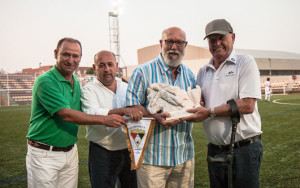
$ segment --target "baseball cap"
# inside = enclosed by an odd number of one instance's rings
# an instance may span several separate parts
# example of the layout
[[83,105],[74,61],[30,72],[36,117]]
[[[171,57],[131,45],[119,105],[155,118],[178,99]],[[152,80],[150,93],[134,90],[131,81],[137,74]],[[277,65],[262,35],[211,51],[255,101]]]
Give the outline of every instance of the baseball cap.
[[204,39],[205,40],[209,35],[216,34],[227,35],[229,33],[233,33],[233,30],[229,22],[228,22],[224,19],[217,19],[212,21],[207,24],[205,29],[206,35]]

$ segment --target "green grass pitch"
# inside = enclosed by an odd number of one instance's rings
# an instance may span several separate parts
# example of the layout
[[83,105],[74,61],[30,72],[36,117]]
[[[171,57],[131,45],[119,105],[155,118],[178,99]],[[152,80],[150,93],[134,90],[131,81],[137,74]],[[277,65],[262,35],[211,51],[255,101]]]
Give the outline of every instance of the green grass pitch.
[[[258,106],[262,121],[263,139],[264,151],[261,169],[260,182],[261,187],[300,187],[300,107],[300,95],[277,95],[272,97],[272,101],[276,100],[279,104],[271,102],[259,101]],[[0,187],[27,187],[25,159],[27,148],[25,135],[26,136],[29,124],[30,110],[30,106],[13,106],[11,107],[0,107]],[[202,124],[194,124],[193,135],[195,143],[195,187],[209,187],[208,175],[206,161],[206,147],[207,143],[203,131]],[[79,130],[78,139],[78,144],[80,163],[79,183],[78,187],[90,187],[87,163],[88,157],[88,143],[85,139],[85,127],[81,126]]]

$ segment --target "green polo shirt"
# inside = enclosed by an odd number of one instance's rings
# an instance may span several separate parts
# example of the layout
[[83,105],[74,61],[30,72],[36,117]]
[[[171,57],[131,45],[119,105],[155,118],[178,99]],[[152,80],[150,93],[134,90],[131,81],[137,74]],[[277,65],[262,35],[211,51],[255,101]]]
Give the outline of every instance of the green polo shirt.
[[54,67],[45,73],[39,76],[36,80],[34,84],[32,95],[32,102],[30,124],[29,130],[27,136],[27,138],[49,145],[59,147],[64,147],[75,144],[77,140],[78,125],[64,121],[55,113],[58,111],[65,108],[68,108],[80,111],[80,90],[81,90],[79,82],[76,76],[73,74],[74,82],[74,87],[72,88],[71,82],[65,79],[58,70]]

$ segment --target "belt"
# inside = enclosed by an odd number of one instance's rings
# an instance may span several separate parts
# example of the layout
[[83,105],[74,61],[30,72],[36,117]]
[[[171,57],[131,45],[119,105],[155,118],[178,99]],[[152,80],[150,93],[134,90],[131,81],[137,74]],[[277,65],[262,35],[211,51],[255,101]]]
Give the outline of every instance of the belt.
[[[250,138],[245,139],[234,143],[234,148],[237,148],[245,146],[255,142],[257,142],[261,140],[261,135],[258,135],[254,136]],[[231,145],[219,145],[211,144],[213,147],[221,150],[229,150],[230,146]]]
[[74,146],[75,145],[71,145],[66,147],[60,147],[50,146],[36,141],[29,139],[28,138],[28,143],[30,146],[45,150],[56,151],[62,151],[67,152],[71,150]]

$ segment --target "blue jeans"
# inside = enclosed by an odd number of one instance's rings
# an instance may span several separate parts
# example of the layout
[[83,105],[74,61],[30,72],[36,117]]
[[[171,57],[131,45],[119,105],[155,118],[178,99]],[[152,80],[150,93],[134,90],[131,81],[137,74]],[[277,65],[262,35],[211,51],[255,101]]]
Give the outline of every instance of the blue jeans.
[[[234,188],[259,188],[259,177],[260,169],[263,153],[263,147],[261,139],[260,141],[249,144],[245,146],[234,149],[234,157],[233,161],[232,172],[233,180],[232,180]],[[214,163],[208,163],[208,167],[210,183],[210,188],[224,188],[228,187],[228,166],[226,163],[216,162]],[[208,143],[208,156],[214,157],[217,154],[227,153],[228,152],[215,147]]]
[[99,187],[108,188],[115,188],[116,183],[118,178],[119,184],[118,182],[118,187],[127,188],[136,188],[137,186],[136,171],[131,171],[131,160],[127,149],[114,151],[110,151],[104,148],[97,144],[90,142],[89,151],[89,171],[91,184],[93,188],[101,188]]

